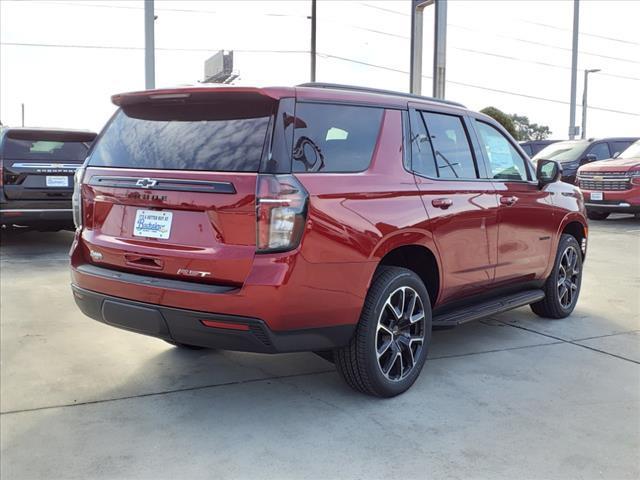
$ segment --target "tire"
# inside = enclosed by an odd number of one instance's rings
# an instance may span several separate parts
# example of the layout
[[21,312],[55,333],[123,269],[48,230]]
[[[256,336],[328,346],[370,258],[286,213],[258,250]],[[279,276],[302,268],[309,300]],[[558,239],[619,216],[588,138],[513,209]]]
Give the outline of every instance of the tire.
[[609,216],[609,212],[605,212],[593,210],[587,210],[587,215],[588,219],[593,220],[604,220]]
[[[431,307],[428,293],[423,282],[413,271],[398,267],[382,266],[377,270],[365,300],[359,322],[353,337],[348,346],[334,350],[334,357],[337,370],[348,385],[357,391],[379,397],[392,397],[404,392],[415,382],[426,360],[432,327]],[[417,299],[412,305],[413,298]]]
[[[540,317],[558,319],[567,317],[573,312],[578,300],[581,286],[582,270],[582,253],[577,240],[571,235],[563,234],[560,240],[552,273],[547,279],[544,286],[545,299],[530,305],[533,312]],[[568,253],[571,249],[572,253]]]
[[206,347],[204,347],[193,345],[185,344],[177,342],[166,340],[164,340],[165,342],[178,348],[184,349],[187,350],[199,350],[206,349]]

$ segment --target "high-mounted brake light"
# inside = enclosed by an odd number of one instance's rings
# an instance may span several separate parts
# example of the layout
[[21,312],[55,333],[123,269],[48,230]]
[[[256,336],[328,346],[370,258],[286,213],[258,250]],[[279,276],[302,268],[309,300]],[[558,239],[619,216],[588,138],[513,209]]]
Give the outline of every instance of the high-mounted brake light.
[[293,175],[258,175],[256,200],[257,222],[257,253],[281,252],[295,249],[299,244],[303,233],[306,220],[308,193]]
[[168,94],[153,94],[148,96],[152,100],[160,100],[177,99],[181,99],[190,97],[190,93],[172,93]]

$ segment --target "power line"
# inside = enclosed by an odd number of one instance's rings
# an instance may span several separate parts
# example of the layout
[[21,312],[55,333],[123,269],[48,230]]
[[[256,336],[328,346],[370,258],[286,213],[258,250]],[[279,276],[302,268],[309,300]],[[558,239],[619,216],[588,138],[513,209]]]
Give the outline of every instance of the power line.
[[[500,58],[507,60],[558,68],[568,70],[571,68],[563,65],[561,65],[531,60],[484,51],[466,48],[462,47],[450,46],[451,49]],[[390,32],[382,31],[365,27],[333,21],[335,23],[350,28],[366,31],[402,39],[409,39],[410,37],[403,35]],[[599,75],[630,80],[640,80],[640,78],[611,73],[604,72]],[[566,50],[571,51],[571,49],[567,49]],[[634,63],[640,63],[631,61]]]
[[[125,46],[95,45],[65,44],[24,43],[18,42],[1,42],[0,45],[13,46],[40,47],[63,48],[95,49],[116,50],[125,50],[143,51],[145,47]],[[308,54],[309,50],[304,50],[250,49],[233,49],[234,52],[245,53],[272,53],[295,54]],[[204,52],[214,52],[217,50],[210,48],[178,48],[156,47],[155,50],[163,51]]]
[[[563,47],[542,42],[501,34],[492,33],[466,26],[449,23],[447,26],[462,29],[472,31],[487,35],[513,40],[524,43],[535,45],[571,52],[573,49],[567,47]],[[640,61],[632,60],[627,58],[617,57],[591,52],[579,50],[579,54],[594,56],[612,60],[637,64],[640,64]]]
[[[640,45],[640,43],[614,37],[610,37],[602,35],[585,32],[579,32],[580,35],[593,37],[616,42],[634,45]],[[562,31],[571,31],[571,29],[566,28],[554,25],[547,24],[524,19],[518,19],[518,21],[531,24]]]
[[[629,44],[636,45],[640,45],[640,43],[635,42],[623,39],[585,32],[579,32],[580,35],[589,36],[597,38]],[[395,10],[382,7],[376,5],[372,5],[364,2],[358,2],[362,5],[366,7],[383,11],[403,16],[409,16],[412,14],[402,12]],[[559,30],[567,31],[571,31],[571,29],[566,28],[534,21],[523,19],[517,19],[517,21],[536,25]]]
[[[43,44],[33,43],[2,42],[0,45],[39,47],[70,48],[103,49],[128,50],[144,50],[144,47],[131,47],[88,45]],[[500,89],[451,80],[446,81],[452,84],[526,98],[567,105],[569,102]],[[341,56],[319,52],[317,55],[322,58],[327,58],[340,60],[365,66],[409,75],[408,71],[382,65],[375,64]],[[308,54],[309,52],[305,50],[234,50],[234,52],[247,53],[278,53],[301,54]],[[603,107],[591,106],[590,109],[603,111],[620,114],[640,117],[638,113],[624,111]],[[157,48],[157,50],[172,51],[203,51],[210,52],[214,50],[210,49],[165,48]],[[424,75],[423,78],[431,79],[432,77]]]
[[[52,4],[78,7],[102,8],[136,10],[142,10],[145,8],[126,5],[113,5],[94,3],[80,3],[57,1],[41,1],[39,2],[48,5]],[[225,15],[226,13],[219,10],[205,10],[197,9],[175,8],[155,8],[155,11],[175,12],[186,13],[199,13],[221,15]],[[302,18],[307,19],[306,15],[283,14],[270,12],[253,12],[249,11],[243,11],[243,15],[269,16],[276,17],[283,17]]]
[[[570,70],[570,68],[563,65],[559,65],[497,54],[485,51],[468,49],[467,48],[451,46],[450,48],[458,50],[471,52],[516,61],[553,67]],[[401,39],[409,39],[410,37],[405,35],[364,27],[356,25],[343,23],[335,20],[329,20],[333,23],[341,25],[345,27],[374,33]],[[512,39],[523,42],[568,51],[572,49],[552,45],[539,42],[531,41],[503,35],[493,34],[494,36]],[[609,59],[638,64],[640,64],[640,61],[629,60],[629,59],[597,54],[589,52],[581,51],[582,54],[591,55]],[[640,80],[640,78],[611,73],[604,72],[600,75],[611,77],[633,80]],[[449,24],[449,26],[475,31],[479,30],[457,25]]]
[[[447,83],[488,91],[537,100],[560,104],[568,105],[570,102],[532,95],[489,87],[451,80],[447,80]],[[409,74],[409,72],[404,70],[392,68],[343,57],[329,54],[318,54],[319,56],[341,60],[358,64],[405,74]],[[603,111],[620,114],[640,117],[639,113],[618,110],[605,107],[589,106],[590,109]],[[431,79],[433,77],[423,75],[423,78]]]
[[[515,40],[520,42],[552,48],[571,52],[570,48],[562,47],[541,42],[499,34],[494,34],[470,27],[453,24],[449,24],[450,27],[458,28],[482,33],[482,34]],[[110,5],[93,3],[87,4],[58,1],[48,1],[41,3],[73,6],[138,10],[143,10],[143,7],[139,7],[120,5]],[[396,38],[409,39],[409,37],[405,35],[344,23],[330,19],[326,19],[328,21],[342,25],[346,27],[379,34]],[[174,8],[156,8],[155,11],[181,12],[186,13],[224,14],[223,12],[214,10],[186,9]],[[579,51],[579,53],[629,63],[640,64],[640,61],[590,52],[584,51]],[[403,16],[411,16],[409,14],[363,2],[358,2],[363,6]],[[299,15],[272,13],[267,12],[265,13],[255,13],[255,15],[262,16],[301,18],[307,19],[307,15]],[[562,30],[569,30],[564,28],[524,20],[518,20]],[[605,73],[600,74],[614,77],[637,80],[636,78],[613,74]],[[580,33],[586,35],[590,35],[598,37],[596,34]],[[632,43],[625,40],[618,40],[627,43]],[[491,53],[478,51],[475,53]],[[545,64],[532,61],[530,62],[532,63]],[[608,39],[612,38],[599,36]],[[553,66],[551,63],[546,65]],[[565,67],[558,66],[560,69]]]

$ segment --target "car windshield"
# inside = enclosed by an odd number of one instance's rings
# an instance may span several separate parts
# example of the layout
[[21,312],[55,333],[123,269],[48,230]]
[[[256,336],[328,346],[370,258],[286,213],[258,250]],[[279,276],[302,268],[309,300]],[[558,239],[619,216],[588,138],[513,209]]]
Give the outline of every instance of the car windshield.
[[546,147],[536,154],[532,161],[536,162],[540,159],[553,160],[562,163],[568,163],[573,162],[579,159],[589,145],[589,142],[573,141],[569,141],[565,142],[560,142],[554,143]]
[[640,140],[634,143],[621,153],[618,158],[626,159],[639,158],[640,158]]

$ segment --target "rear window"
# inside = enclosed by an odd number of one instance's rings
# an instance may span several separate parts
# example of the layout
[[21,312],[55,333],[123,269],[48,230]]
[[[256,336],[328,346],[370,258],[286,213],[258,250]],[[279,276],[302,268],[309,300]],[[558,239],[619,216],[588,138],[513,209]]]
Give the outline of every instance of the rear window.
[[379,108],[323,104],[297,103],[296,110],[292,171],[297,172],[358,172],[366,170],[370,163],[380,129],[383,109]]
[[5,158],[40,161],[61,161],[82,162],[85,160],[90,144],[81,142],[69,142],[42,140],[34,140],[18,139],[7,137],[3,143],[2,154]]
[[239,118],[236,114],[231,118],[221,118],[221,113],[213,106],[173,105],[165,106],[132,108],[118,111],[98,141],[88,161],[91,166],[178,170],[192,170],[258,172],[270,116]]

